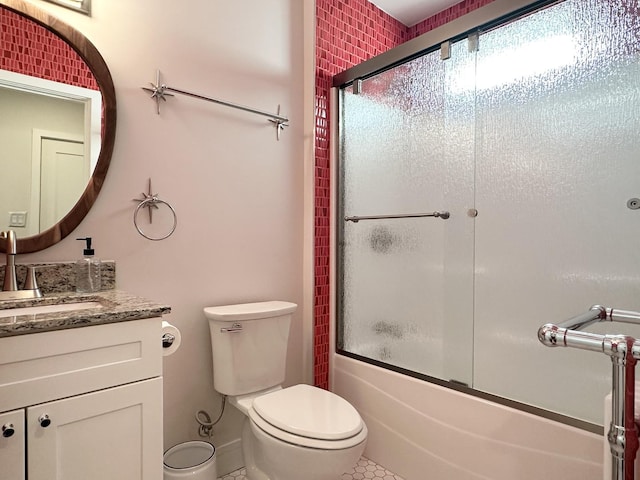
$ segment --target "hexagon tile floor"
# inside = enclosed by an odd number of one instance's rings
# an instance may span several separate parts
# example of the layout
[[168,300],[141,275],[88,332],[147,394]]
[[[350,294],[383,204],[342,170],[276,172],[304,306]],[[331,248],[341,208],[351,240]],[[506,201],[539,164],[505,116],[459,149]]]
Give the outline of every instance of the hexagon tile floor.
[[[342,475],[341,480],[364,480],[368,479],[379,480],[403,480],[401,476],[396,475],[368,459],[362,456],[355,467]],[[243,468],[218,478],[218,480],[246,480],[245,469]]]

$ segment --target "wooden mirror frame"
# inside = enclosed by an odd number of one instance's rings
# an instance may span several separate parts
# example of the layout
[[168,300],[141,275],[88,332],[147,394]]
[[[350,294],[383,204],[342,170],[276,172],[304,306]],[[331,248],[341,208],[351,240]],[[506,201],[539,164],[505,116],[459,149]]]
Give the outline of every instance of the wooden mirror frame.
[[[0,5],[42,26],[66,42],[85,62],[93,74],[100,89],[103,101],[102,124],[102,138],[100,151],[96,166],[84,192],[72,209],[56,224],[50,228],[31,237],[17,238],[17,253],[28,253],[42,250],[60,241],[72,232],[84,218],[94,203],[103,185],[111,159],[115,142],[116,120],[116,104],[115,89],[110,72],[103,58],[95,46],[80,32],[46,12],[22,0],[0,0]],[[0,252],[4,252],[4,248],[0,246]]]

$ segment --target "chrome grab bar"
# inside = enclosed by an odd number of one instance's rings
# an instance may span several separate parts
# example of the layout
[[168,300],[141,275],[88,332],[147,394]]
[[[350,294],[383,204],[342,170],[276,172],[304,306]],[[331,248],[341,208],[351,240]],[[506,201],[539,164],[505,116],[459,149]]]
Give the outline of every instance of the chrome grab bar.
[[447,211],[434,211],[436,212],[424,213],[406,214],[386,215],[364,216],[345,216],[344,219],[346,221],[351,221],[355,223],[359,222],[361,220],[368,220],[389,219],[412,218],[434,217],[438,218],[442,218],[444,221],[450,217],[450,213]]
[[640,313],[603,307],[595,304],[586,312],[557,325],[549,322],[538,329],[538,338],[540,342],[549,347],[563,346],[604,353],[610,356],[612,363],[612,415],[607,436],[612,457],[612,480],[634,480],[634,460],[639,446],[638,431],[634,418],[635,394],[634,390],[636,361],[640,358],[640,340],[624,335],[603,335],[578,331],[594,323],[602,321],[614,321],[627,323],[640,324]]
[[[598,305],[593,305],[588,312],[579,315],[559,324],[548,323],[539,328],[538,335],[540,342],[549,347],[562,346],[594,351],[612,355],[611,339],[622,337],[618,335],[604,335],[577,331],[597,322],[605,321],[640,324],[640,313],[618,309],[608,308]],[[640,360],[640,340],[633,339],[631,354],[635,360]]]

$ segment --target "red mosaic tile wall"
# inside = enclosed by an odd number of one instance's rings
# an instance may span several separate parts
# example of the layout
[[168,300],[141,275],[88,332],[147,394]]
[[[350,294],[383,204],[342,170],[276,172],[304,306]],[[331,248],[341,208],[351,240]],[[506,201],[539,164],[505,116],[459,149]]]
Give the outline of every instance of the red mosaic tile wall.
[[41,26],[11,11],[0,8],[0,69],[76,86],[100,90],[93,75],[79,55],[61,39]]
[[466,0],[412,27],[407,27],[380,10],[366,0],[316,0],[316,7],[315,147],[315,241],[314,344],[314,385],[327,389],[329,382],[330,274],[330,254],[329,249],[332,218],[330,208],[330,153],[329,94],[333,76],[342,71],[388,50],[404,42],[487,4],[493,0]]
[[406,27],[365,0],[316,0],[316,43],[315,114],[316,118],[315,131],[315,290],[314,313],[314,385],[327,389],[329,376],[330,280],[330,257],[329,252],[331,219],[330,204],[329,93],[334,75],[352,66],[386,51],[407,40]]
[[441,26],[476,9],[491,3],[494,0],[465,0],[413,26],[408,29],[408,35],[409,39],[413,38],[433,29]]

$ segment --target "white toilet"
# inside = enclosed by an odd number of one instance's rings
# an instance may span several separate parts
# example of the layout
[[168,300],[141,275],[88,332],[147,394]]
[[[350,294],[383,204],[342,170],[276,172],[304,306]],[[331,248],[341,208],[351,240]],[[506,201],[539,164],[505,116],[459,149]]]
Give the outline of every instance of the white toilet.
[[204,312],[209,321],[212,346],[214,385],[216,391],[227,396],[230,403],[246,415],[242,435],[242,449],[248,480],[338,480],[343,473],[355,465],[364,450],[367,437],[367,428],[355,408],[342,398],[328,391],[302,384],[282,389],[284,379],[287,347],[291,317],[298,305],[289,302],[271,301],[265,302],[204,308]]

